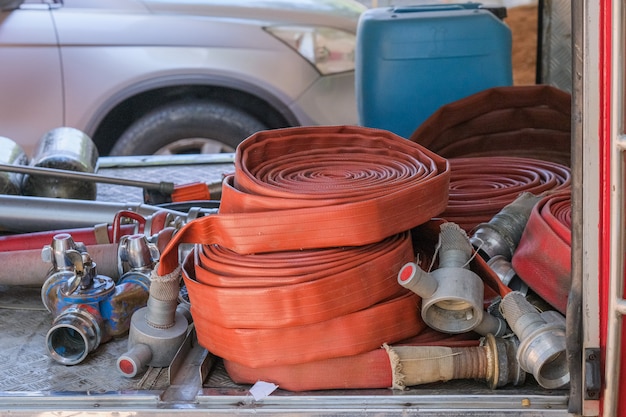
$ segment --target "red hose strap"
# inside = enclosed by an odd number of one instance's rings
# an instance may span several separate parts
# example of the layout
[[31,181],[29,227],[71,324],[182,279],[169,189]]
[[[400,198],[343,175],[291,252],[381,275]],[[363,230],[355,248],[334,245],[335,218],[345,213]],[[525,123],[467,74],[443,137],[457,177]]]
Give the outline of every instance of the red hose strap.
[[571,194],[569,189],[553,195],[547,196],[538,202],[532,211],[517,248],[512,259],[512,266],[520,278],[541,297],[560,312],[565,314],[571,282]]
[[162,255],[158,272],[163,276],[178,267],[177,245],[184,242],[222,245],[241,254],[362,245],[374,243],[423,223],[442,212],[446,207],[450,172],[446,160],[416,144],[387,131],[355,126],[318,126],[262,131],[251,136],[237,147],[234,176],[225,180],[219,214],[200,218],[185,225],[175,236]]
[[544,192],[563,189],[570,186],[571,180],[571,175],[568,167],[552,162],[526,158],[514,157],[476,157],[474,158],[453,158],[449,160],[451,168],[450,188],[448,206],[441,215],[446,220],[456,223],[469,233],[480,223],[487,222],[505,206],[513,201],[524,191],[537,195]]

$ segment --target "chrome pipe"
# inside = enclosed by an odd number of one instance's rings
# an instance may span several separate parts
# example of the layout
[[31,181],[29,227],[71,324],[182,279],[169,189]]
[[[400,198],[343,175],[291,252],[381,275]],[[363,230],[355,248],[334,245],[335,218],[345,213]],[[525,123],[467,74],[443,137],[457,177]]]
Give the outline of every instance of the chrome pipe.
[[188,217],[187,213],[139,203],[122,203],[43,197],[0,195],[0,231],[22,233],[90,227],[99,224],[110,224],[113,220],[116,213],[123,210],[135,212],[145,217],[152,215],[157,212],[165,211],[183,219]]

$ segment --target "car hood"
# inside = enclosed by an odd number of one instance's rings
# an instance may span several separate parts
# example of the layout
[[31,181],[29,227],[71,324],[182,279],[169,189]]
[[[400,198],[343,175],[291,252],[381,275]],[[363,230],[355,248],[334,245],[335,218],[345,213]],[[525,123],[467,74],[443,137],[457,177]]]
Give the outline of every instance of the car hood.
[[154,14],[188,14],[212,16],[237,19],[247,19],[278,23],[288,22],[292,24],[308,24],[341,27],[345,29],[354,29],[360,15],[367,8],[354,0],[143,0],[144,6]]

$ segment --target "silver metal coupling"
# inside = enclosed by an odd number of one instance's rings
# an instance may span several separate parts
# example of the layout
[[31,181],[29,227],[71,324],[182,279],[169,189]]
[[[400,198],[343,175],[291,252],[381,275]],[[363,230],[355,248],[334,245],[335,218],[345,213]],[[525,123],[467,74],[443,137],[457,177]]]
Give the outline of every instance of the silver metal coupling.
[[101,344],[115,337],[125,335],[128,331],[133,313],[147,304],[150,282],[149,275],[158,255],[155,245],[148,243],[145,235],[133,235],[122,240],[119,251],[132,267],[120,277],[117,285],[111,277],[97,274],[96,265],[86,251],[80,250],[69,234],[60,234],[55,236],[51,245],[43,248],[42,257],[53,264],[52,273],[42,287],[42,301],[54,317],[51,329],[47,333],[46,342],[49,353],[54,360],[66,365],[73,365],[81,362]]
[[104,339],[104,320],[99,310],[103,302],[115,292],[115,285],[112,279],[105,276],[97,275],[95,265],[87,253],[73,250],[68,250],[65,255],[72,263],[74,267],[71,274],[64,273],[55,275],[52,282],[48,283],[42,287],[42,299],[47,309],[53,314],[54,318],[52,325],[46,336],[46,346],[52,358],[58,362],[67,365],[74,365],[83,361],[89,353],[96,349]]
[[487,260],[499,255],[510,261],[520,240],[533,208],[541,198],[528,192],[523,192],[514,201],[507,205],[488,222],[479,224],[470,238],[470,242],[482,257]]
[[487,264],[493,271],[504,285],[515,291],[519,291],[525,295],[527,295],[529,291],[528,285],[519,277],[514,269],[510,260],[507,260],[503,255],[496,255],[488,260]]
[[[97,148],[92,139],[83,132],[77,129],[69,127],[58,127],[47,132],[40,139],[31,162],[32,166],[44,168],[48,168],[89,173],[94,173],[99,155]],[[44,174],[29,175],[23,177],[22,191],[24,195],[46,197],[91,200],[96,200],[97,187],[95,183],[77,180],[64,180]]]
[[[17,165],[27,165],[29,161],[27,156],[21,147],[14,141],[6,137],[0,136],[0,164]],[[0,194],[20,195],[22,188],[23,174],[12,172],[0,172]]]
[[504,296],[500,305],[502,314],[515,334],[519,337],[520,344],[518,348],[517,357],[521,367],[527,372],[531,373],[541,386],[548,389],[555,389],[564,387],[569,384],[570,378],[566,355],[565,319],[558,312],[552,311],[540,312],[525,298],[524,294],[514,291]]
[[441,224],[439,258],[439,268],[429,273],[423,270],[415,262],[410,262],[404,265],[398,273],[398,283],[419,295],[422,299],[421,315],[426,324],[433,329],[447,333],[462,333],[474,330],[482,335],[491,334],[498,336],[504,335],[507,330],[506,322],[485,312],[483,304],[484,298],[484,284],[480,277],[469,269],[469,265],[472,254],[472,248],[464,230],[454,223]]

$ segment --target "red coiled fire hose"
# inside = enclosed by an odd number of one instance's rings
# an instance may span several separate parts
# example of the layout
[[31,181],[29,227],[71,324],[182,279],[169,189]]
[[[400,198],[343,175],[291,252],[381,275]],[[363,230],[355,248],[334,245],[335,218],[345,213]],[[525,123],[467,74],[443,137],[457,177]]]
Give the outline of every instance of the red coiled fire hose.
[[410,139],[445,158],[499,156],[512,156],[551,161],[570,167],[571,161],[571,96],[566,92],[548,85],[525,85],[496,87],[484,90],[443,106],[427,119],[413,132]]
[[532,211],[517,248],[512,259],[513,268],[522,280],[548,303],[565,315],[571,280],[571,190],[567,189],[552,195],[548,195],[538,202]]
[[449,200],[447,208],[440,216],[447,220],[456,223],[469,233],[480,223],[487,222],[505,206],[513,201],[523,192],[528,192],[537,195],[547,191],[553,191],[568,188],[571,182],[570,168],[557,163],[536,159],[516,157],[493,156],[491,157],[456,158],[449,159],[451,170]]
[[307,127],[258,132],[245,140],[237,150],[234,175],[225,180],[219,214],[193,220],[179,231],[162,254],[157,273],[162,276],[173,273],[178,268],[177,245],[184,242],[205,244],[186,264],[184,278],[188,289],[199,342],[218,356],[252,367],[291,364],[365,352],[419,333],[424,326],[417,314],[418,297],[398,288],[395,275],[402,265],[413,258],[409,230],[442,212],[446,206],[450,173],[447,161],[422,147],[386,131],[357,127]]

